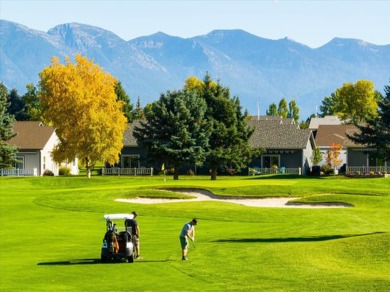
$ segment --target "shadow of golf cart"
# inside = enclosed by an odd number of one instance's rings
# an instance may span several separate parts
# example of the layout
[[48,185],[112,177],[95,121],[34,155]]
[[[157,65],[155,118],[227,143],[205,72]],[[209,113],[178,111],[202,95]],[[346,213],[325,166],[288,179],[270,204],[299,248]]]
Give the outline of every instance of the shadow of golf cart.
[[[134,246],[132,240],[132,236],[131,231],[126,228],[124,221],[127,219],[133,219],[134,215],[132,214],[107,214],[103,216],[106,221],[106,232],[104,236],[101,251],[101,263],[116,262],[126,260],[130,263],[134,263]],[[119,224],[119,220],[121,220],[120,226],[115,223],[116,220]]]

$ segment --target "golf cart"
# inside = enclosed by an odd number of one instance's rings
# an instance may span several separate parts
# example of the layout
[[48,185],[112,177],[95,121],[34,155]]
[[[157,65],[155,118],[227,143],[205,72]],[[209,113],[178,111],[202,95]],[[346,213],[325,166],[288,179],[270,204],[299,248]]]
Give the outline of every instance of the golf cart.
[[[133,245],[131,232],[126,229],[124,222],[127,219],[133,219],[134,215],[132,214],[107,214],[103,216],[106,221],[106,232],[103,239],[103,244],[101,250],[101,262],[118,261],[124,259],[130,263],[134,263],[134,245]],[[121,227],[118,227],[114,221],[115,220],[121,220]]]

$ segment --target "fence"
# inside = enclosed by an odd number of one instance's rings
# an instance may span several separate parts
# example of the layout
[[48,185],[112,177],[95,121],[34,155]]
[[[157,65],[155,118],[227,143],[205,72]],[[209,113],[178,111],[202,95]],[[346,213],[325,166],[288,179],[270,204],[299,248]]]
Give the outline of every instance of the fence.
[[34,169],[0,169],[0,176],[36,176],[38,175],[38,171],[37,168],[32,168]]
[[153,168],[103,168],[102,171],[102,175],[119,175],[117,176],[124,175],[131,175],[135,176],[140,175],[148,175],[152,176],[153,174]]
[[302,175],[302,169],[300,168],[287,168],[283,167],[279,168],[260,168],[254,167],[256,168],[249,168],[249,175],[269,174],[295,174]]
[[362,166],[347,166],[346,169],[346,174],[351,175],[365,175],[384,174],[389,174],[390,172],[390,166],[378,166],[374,167]]

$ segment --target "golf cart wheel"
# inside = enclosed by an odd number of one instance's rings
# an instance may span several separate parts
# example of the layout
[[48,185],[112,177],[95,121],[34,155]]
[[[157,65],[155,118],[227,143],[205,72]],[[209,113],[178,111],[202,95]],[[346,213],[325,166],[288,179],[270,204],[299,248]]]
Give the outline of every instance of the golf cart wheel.
[[128,257],[128,263],[133,263],[134,261],[134,255],[132,255]]

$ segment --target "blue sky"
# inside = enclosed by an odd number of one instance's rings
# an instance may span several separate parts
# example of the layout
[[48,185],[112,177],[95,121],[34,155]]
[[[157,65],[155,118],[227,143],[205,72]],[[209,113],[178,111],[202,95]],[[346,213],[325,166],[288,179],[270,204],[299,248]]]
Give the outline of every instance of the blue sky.
[[65,1],[49,0],[38,1],[0,0],[0,18],[22,24],[37,30],[46,31],[58,24],[77,22],[97,26],[110,31],[127,40],[161,31],[173,36],[177,36],[185,38],[206,34],[215,29],[241,29],[258,36],[271,39],[278,39],[286,37],[315,48],[323,45],[335,37],[360,39],[377,45],[390,44],[390,1],[385,0],[379,1],[315,1],[274,0],[250,1],[208,1],[204,0],[192,1],[133,1],[125,0],[119,1],[69,0]]

